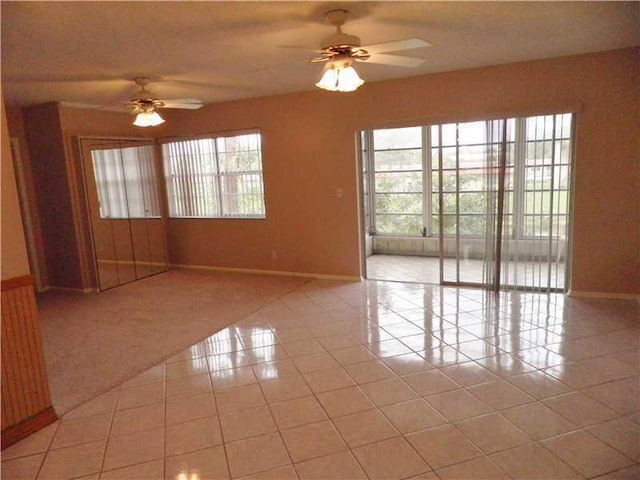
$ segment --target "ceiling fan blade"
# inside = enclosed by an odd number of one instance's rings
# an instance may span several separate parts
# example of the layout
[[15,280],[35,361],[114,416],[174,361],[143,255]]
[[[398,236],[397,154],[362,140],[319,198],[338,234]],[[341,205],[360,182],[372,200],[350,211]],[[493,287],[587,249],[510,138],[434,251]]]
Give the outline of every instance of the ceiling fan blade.
[[185,98],[183,99],[160,100],[165,104],[161,107],[164,108],[190,109],[194,110],[203,107],[203,102],[197,99],[191,98]]
[[104,109],[105,107],[104,105],[94,104],[81,102],[61,101],[58,103],[63,107],[83,109]]
[[421,39],[414,38],[412,39],[408,39],[396,41],[388,42],[365,46],[360,47],[371,54],[391,52],[427,47],[431,47],[431,44]]
[[297,45],[277,45],[276,48],[295,50],[303,50],[309,52],[313,52],[320,53],[321,51],[322,50],[316,47]]
[[126,112],[131,107],[127,105],[102,105],[79,102],[62,101],[58,103],[63,107],[82,109],[90,109],[107,111],[122,112]]
[[323,57],[318,57],[312,58],[307,61],[310,63],[316,63],[328,61],[332,58],[328,56],[321,56]]
[[129,111],[128,110],[128,108],[122,105],[108,105],[97,108],[100,110],[116,112],[120,112],[120,113]]
[[402,56],[385,54],[372,54],[367,60],[360,60],[367,63],[381,64],[411,68],[419,66],[426,61],[425,59],[419,58]]

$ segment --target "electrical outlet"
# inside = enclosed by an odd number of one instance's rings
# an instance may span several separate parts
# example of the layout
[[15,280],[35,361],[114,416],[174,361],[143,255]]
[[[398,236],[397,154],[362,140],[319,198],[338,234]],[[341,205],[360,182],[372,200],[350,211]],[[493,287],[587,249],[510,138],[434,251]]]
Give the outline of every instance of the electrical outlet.
[[271,259],[273,259],[274,260],[278,258],[278,252],[276,250],[272,250],[271,253]]

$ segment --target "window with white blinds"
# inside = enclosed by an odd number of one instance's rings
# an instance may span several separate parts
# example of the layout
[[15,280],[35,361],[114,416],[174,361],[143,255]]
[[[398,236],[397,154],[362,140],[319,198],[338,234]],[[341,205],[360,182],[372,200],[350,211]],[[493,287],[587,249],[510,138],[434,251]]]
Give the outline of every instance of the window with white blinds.
[[186,217],[207,218],[265,218],[264,194],[261,155],[261,138],[259,132],[232,136],[219,136],[169,142],[162,145],[169,211],[170,216],[176,218]]

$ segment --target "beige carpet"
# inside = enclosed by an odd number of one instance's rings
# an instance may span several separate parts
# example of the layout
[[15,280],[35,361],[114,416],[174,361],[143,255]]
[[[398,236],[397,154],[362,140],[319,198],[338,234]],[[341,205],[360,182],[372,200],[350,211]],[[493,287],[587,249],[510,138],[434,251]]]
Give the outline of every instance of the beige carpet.
[[160,362],[306,283],[310,279],[260,275],[174,270],[97,294],[84,296],[76,294],[47,292],[39,296],[38,303],[43,332],[45,355],[53,404],[58,414],[62,414]]

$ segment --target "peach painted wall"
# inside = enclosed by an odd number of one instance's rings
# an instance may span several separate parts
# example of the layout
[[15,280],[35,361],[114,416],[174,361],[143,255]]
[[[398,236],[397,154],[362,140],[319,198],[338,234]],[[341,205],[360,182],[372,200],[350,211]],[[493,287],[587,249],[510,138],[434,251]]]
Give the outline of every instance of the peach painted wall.
[[[578,105],[576,146],[574,242],[572,283],[575,291],[614,293],[637,293],[640,274],[639,250],[640,240],[638,193],[640,189],[638,121],[636,89],[639,77],[636,49],[614,51],[443,73],[405,79],[368,83],[355,93],[339,94],[317,91],[215,104],[196,111],[165,111],[166,124],[148,131],[131,127],[128,114],[59,108],[59,129],[67,140],[70,135],[154,136],[167,137],[259,127],[262,131],[267,220],[199,219],[172,219],[167,223],[170,263],[350,276],[360,276],[356,150],[356,133],[362,129],[456,120],[470,120],[505,112],[511,115],[555,112]],[[342,198],[336,195],[337,189],[345,189]]]
[[[621,293],[638,293],[639,280],[639,185],[637,89],[639,74],[636,49],[614,51],[520,63],[365,84],[357,93],[339,94],[317,91],[215,104],[196,111],[167,113],[166,135],[173,136],[259,127],[262,131],[267,220],[169,220],[168,232],[170,263],[360,276],[357,207],[356,131],[366,128],[456,119],[469,120],[498,112],[522,115],[556,111],[573,106],[582,107],[577,117],[574,238],[572,286],[574,291]],[[342,198],[335,196],[338,188],[345,189]],[[278,251],[278,259],[271,259],[272,250]]]
[[127,113],[87,109],[68,108],[60,105],[60,115],[62,132],[66,136],[104,136],[123,137],[152,138],[157,135],[161,135],[166,127],[164,124],[153,129],[147,129],[136,127],[132,125],[133,118]]
[[[91,243],[91,229],[84,184],[84,172],[77,144],[76,137],[89,136],[139,138],[152,138],[155,131],[148,129],[142,129],[132,125],[132,117],[127,113],[122,113],[107,111],[78,109],[59,106],[62,133],[66,142],[68,168],[71,173],[71,184],[76,211],[75,224],[78,234],[81,257],[85,274],[84,283],[85,288],[93,289],[97,288],[97,278],[93,261],[93,247]],[[130,241],[130,234],[128,228],[125,237],[120,239]],[[164,248],[163,242],[160,247]]]
[[53,103],[23,108],[23,116],[32,168],[33,182],[35,187],[48,275],[49,286],[77,289],[83,289],[81,270],[81,260],[79,255],[72,212],[73,206],[68,178],[67,161],[58,105]]
[[22,276],[30,273],[25,239],[16,182],[9,141],[9,136],[4,101],[0,93],[0,105],[1,115],[0,119],[1,153],[1,207],[1,279],[6,280]]
[[73,136],[86,136],[149,137],[152,132],[131,126],[131,117],[125,113],[67,108],[54,103],[11,110],[9,119],[11,134],[20,140],[24,158],[31,167],[31,189],[37,209],[36,219],[38,224],[40,236],[39,252],[44,259],[49,278],[43,279],[47,286],[79,289],[96,288],[92,266],[89,226],[86,211],[81,161],[77,156]]

